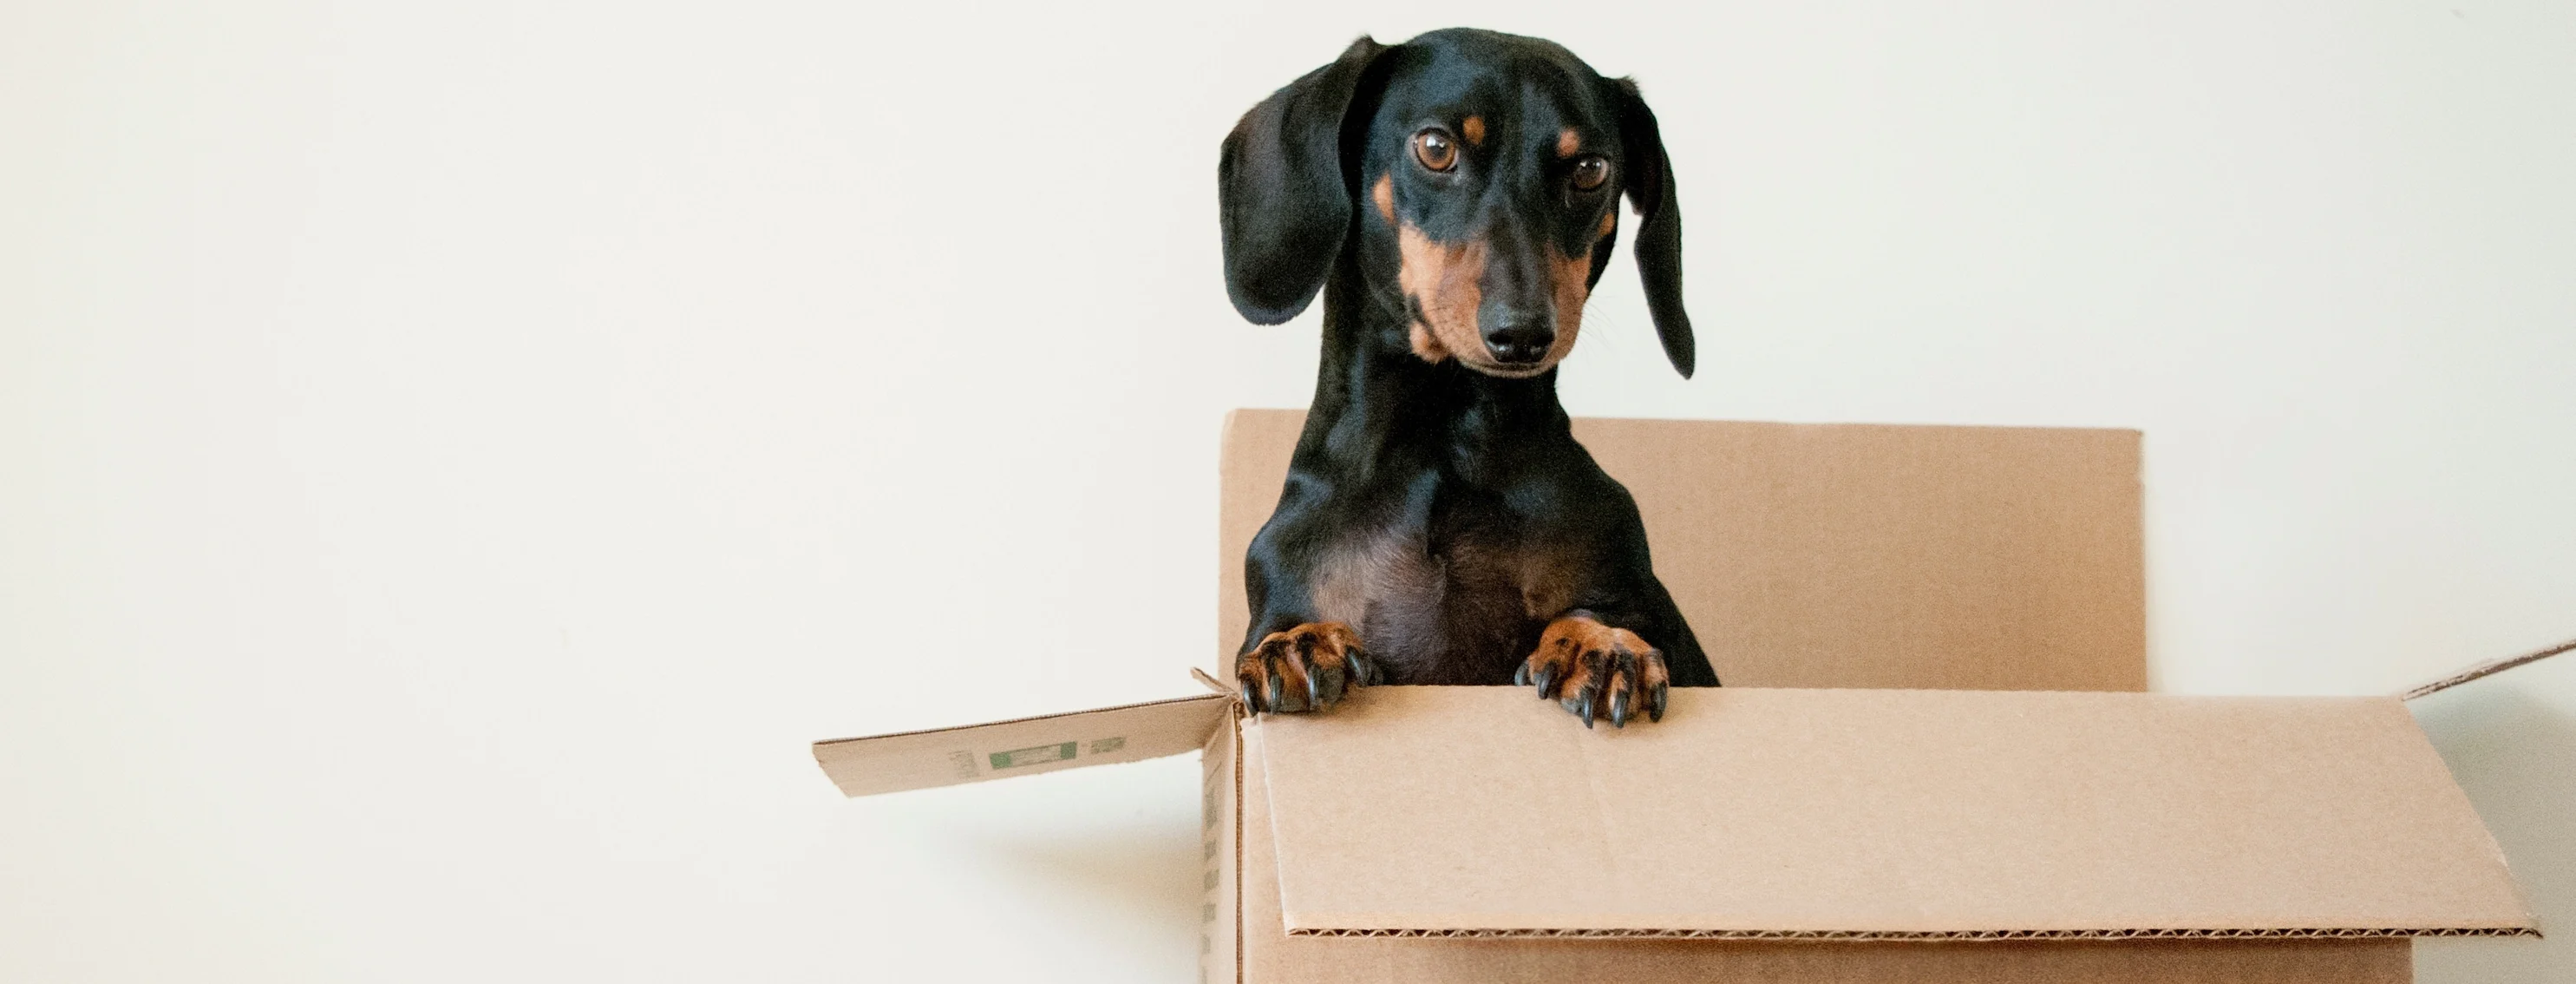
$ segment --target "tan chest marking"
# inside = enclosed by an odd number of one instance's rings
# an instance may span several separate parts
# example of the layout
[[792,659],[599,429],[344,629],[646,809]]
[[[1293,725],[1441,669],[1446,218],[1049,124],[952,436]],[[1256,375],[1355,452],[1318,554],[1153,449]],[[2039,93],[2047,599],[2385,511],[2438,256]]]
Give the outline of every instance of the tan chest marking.
[[1346,539],[1327,552],[1309,591],[1317,618],[1357,625],[1364,623],[1372,602],[1438,591],[1438,567],[1419,540],[1390,533],[1378,533]]

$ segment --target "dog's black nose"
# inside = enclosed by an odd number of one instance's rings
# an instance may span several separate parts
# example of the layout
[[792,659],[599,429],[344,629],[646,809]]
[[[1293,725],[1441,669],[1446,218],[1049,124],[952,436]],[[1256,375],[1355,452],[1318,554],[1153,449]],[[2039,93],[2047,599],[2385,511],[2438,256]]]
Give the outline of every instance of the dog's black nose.
[[1486,346],[1497,360],[1506,364],[1526,364],[1538,362],[1546,355],[1553,342],[1553,331],[1544,322],[1536,320],[1515,320],[1506,322],[1485,333]]

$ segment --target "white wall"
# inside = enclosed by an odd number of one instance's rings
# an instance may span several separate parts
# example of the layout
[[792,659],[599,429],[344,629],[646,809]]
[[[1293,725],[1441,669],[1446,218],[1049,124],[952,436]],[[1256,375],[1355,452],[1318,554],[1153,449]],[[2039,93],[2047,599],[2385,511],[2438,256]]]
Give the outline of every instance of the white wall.
[[[1577,414],[2129,426],[2147,432],[2154,680],[2177,692],[2373,693],[2576,631],[2576,10],[2562,3],[1727,5],[1308,3],[1002,11],[784,1],[740,4],[14,3],[0,19],[0,979],[59,980],[1189,980],[1196,919],[1195,767],[1184,759],[859,802],[838,800],[805,757],[807,740],[1184,693],[1211,631],[1215,430],[1227,406],[1303,404],[1314,364],[1314,325],[1245,326],[1221,292],[1212,187],[1215,142],[1241,110],[1366,30],[1387,41],[1458,21],[1545,35],[1647,86],[1680,169],[1702,376],[1685,384],[1663,367],[1625,259],[1608,276],[1563,391]],[[2576,802],[2537,789],[2576,768],[2576,666],[2496,679],[2425,714],[2563,935],[2576,940]],[[2426,980],[2567,980],[2576,942],[2428,945]]]

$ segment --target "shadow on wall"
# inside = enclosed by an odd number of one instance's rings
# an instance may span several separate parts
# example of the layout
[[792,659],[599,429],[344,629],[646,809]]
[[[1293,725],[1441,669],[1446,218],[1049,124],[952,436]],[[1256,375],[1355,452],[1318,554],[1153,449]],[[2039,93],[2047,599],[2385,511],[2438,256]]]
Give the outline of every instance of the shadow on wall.
[[2556,984],[2576,980],[2576,653],[2418,699],[2409,706],[2499,843],[2547,937],[2541,940],[2429,939],[2416,942],[2417,981],[2421,984]]
[[[1169,980],[1195,974],[1204,900],[1199,769],[1197,756],[1180,756],[862,799],[856,805],[877,834],[870,849],[901,856],[874,859],[871,864],[937,880],[917,895],[988,920],[1037,919],[1047,925],[1019,927],[1008,946],[1043,950],[1077,936],[1098,952],[1065,955],[1074,971],[1091,969],[1093,961],[1170,971]],[[936,857],[931,868],[914,867],[912,858]]]
[[1201,927],[1199,910],[1203,897],[1199,831],[1164,823],[1121,829],[1104,827],[1053,834],[1036,831],[1005,833],[981,831],[972,837],[978,849],[1026,877],[1056,883],[1094,904],[1123,910],[1124,918],[1160,928],[1170,940],[1194,943]]

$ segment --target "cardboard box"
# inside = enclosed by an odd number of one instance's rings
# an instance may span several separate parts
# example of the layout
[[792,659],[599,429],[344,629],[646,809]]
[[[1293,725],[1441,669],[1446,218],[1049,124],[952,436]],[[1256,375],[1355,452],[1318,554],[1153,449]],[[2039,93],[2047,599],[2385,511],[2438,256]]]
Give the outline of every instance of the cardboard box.
[[[2412,979],[2408,936],[2535,933],[2494,843],[2396,698],[2221,698],[2145,695],[2136,433],[2124,431],[1577,421],[1578,435],[1640,501],[1663,576],[1730,687],[1676,691],[1664,722],[1590,731],[1519,687],[1372,687],[1325,716],[1247,716],[1223,693],[969,727],[817,743],[816,759],[853,797],[1201,751],[1205,770],[1205,980],[1414,982],[1555,980],[2401,982]],[[1230,420],[1224,460],[1225,654],[1241,637],[1240,551],[1275,499],[1299,415],[1248,411]]]

